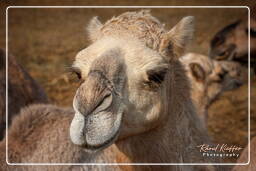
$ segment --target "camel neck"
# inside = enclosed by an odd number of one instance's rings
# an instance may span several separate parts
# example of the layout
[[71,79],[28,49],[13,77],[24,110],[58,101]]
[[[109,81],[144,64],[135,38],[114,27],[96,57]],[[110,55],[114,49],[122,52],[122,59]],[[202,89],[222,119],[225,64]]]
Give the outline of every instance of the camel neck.
[[167,112],[167,114],[164,122],[153,129],[150,130],[141,134],[129,137],[116,143],[117,148],[127,156],[133,162],[138,163],[157,163],[184,162],[185,158],[182,154],[187,154],[184,149],[191,146],[191,150],[196,150],[196,145],[201,143],[195,141],[192,136],[200,136],[195,134],[203,134],[198,120],[194,111],[194,107],[190,98],[189,92],[190,90],[188,86],[187,81],[181,66],[178,63],[175,69],[176,69],[175,73],[179,73],[175,75],[171,73],[169,78],[166,83],[171,86],[167,89],[168,97],[167,102],[165,105],[167,109],[163,111]]

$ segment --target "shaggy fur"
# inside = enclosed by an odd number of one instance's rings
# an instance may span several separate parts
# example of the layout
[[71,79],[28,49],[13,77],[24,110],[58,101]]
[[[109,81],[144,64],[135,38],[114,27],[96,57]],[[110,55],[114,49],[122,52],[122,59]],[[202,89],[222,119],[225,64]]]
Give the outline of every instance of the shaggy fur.
[[[70,140],[68,132],[70,123],[75,111],[71,109],[66,109],[55,107],[57,106],[49,105],[37,104],[39,105],[31,105],[22,109],[20,114],[15,117],[11,126],[8,131],[8,162],[13,163],[44,163],[48,162],[65,163],[76,163],[82,161],[87,161],[86,155],[84,153],[79,147],[73,145]],[[0,168],[1,171],[12,170],[42,170],[40,169],[49,170],[69,170],[73,167],[70,166],[66,167],[57,166],[53,167],[49,166],[8,166],[5,162],[5,143],[6,139],[0,142],[0,159],[1,163]]]
[[242,66],[235,62],[227,61],[216,61],[211,59],[206,56],[200,54],[192,53],[188,53],[180,58],[181,63],[184,65],[186,72],[191,84],[191,95],[197,109],[197,112],[203,124],[207,124],[207,111],[209,106],[216,100],[218,96],[220,96],[222,92],[230,90],[237,88],[242,84],[242,78],[240,77],[245,75],[241,74],[242,70]]
[[132,36],[137,39],[144,43],[148,46],[156,50],[158,47],[160,43],[161,37],[164,32],[166,32],[163,25],[154,17],[150,15],[149,11],[142,11],[138,12],[129,12],[122,14],[118,17],[114,17],[106,22],[104,25],[101,24],[97,18],[98,17],[94,17],[91,21],[90,24],[87,29],[88,29],[90,39],[94,42],[104,36],[113,35],[113,33],[117,35],[124,36],[124,34],[129,37]]
[[[87,28],[89,35],[90,41],[94,42],[100,39],[105,36],[110,36],[127,37],[128,35],[129,39],[133,38],[138,40],[145,45],[151,49],[158,51],[164,55],[168,55],[163,47],[169,46],[172,50],[172,55],[178,58],[184,51],[184,47],[189,43],[192,38],[193,33],[194,29],[190,29],[193,27],[193,17],[189,17],[176,27],[169,31],[165,30],[164,25],[158,19],[154,17],[150,14],[149,10],[143,10],[139,12],[128,12],[124,13],[117,17],[114,17],[106,22],[103,26],[96,16],[91,20],[89,25]],[[178,32],[176,31],[185,25],[190,26],[186,28],[182,28],[183,32],[179,34],[174,34]],[[172,43],[170,45],[169,43],[170,38]],[[184,40],[179,40],[182,38]]]
[[[45,103],[48,101],[46,95],[44,91],[38,83],[27,73],[23,67],[18,64],[14,56],[10,55],[8,57],[8,122],[10,126],[13,117],[19,112],[21,108],[32,103]],[[0,57],[1,61],[0,76],[1,83],[0,94],[1,95],[0,102],[0,140],[3,138],[5,130],[6,116],[5,91],[6,85],[6,81],[5,54],[4,50],[0,49]]]

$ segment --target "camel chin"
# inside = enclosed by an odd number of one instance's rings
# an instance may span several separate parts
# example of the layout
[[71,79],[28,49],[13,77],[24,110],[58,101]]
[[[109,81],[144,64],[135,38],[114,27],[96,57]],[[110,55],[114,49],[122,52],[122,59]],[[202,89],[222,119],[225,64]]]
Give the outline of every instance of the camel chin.
[[92,114],[85,116],[78,112],[77,111],[72,121],[70,129],[70,134],[71,140],[73,143],[82,147],[86,150],[85,151],[93,153],[104,149],[113,144],[118,137],[122,118],[122,112],[115,113],[109,112],[107,112],[103,111],[105,112],[101,112],[94,114]]

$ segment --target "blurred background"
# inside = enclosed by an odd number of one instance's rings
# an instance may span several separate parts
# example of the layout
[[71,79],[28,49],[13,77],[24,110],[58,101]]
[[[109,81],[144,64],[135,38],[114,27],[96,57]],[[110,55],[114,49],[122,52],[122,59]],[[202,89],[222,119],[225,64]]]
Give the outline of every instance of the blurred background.
[[[76,54],[89,45],[86,34],[86,25],[93,16],[99,16],[99,19],[103,22],[126,11],[135,11],[140,9],[87,8],[43,8],[10,8],[8,11],[8,51],[16,57],[18,61],[29,73],[34,79],[40,83],[45,90],[51,102],[59,106],[72,107],[72,100],[78,85],[74,77],[67,73],[67,69],[72,63]],[[211,137],[216,143],[226,143],[246,147],[248,140],[248,85],[246,84],[236,90],[224,93],[210,108],[209,115],[208,130]],[[183,16],[195,16],[196,20],[196,28],[195,37],[191,46],[189,47],[188,52],[194,52],[208,55],[210,40],[218,31],[227,25],[234,22],[247,14],[248,10],[245,8],[165,8],[161,9],[151,9],[152,15],[156,17],[162,22],[166,24],[166,28],[169,29],[177,23]],[[137,3],[128,0],[119,2],[114,5],[249,5],[248,1],[216,1],[212,2],[191,0],[193,1],[178,4],[181,1],[159,2],[159,4],[149,3]],[[66,3],[53,3],[49,0],[34,2],[36,1],[6,1],[1,4],[1,12],[9,5],[74,5],[75,1],[66,1]],[[254,77],[251,86],[251,134],[256,136],[256,107],[252,104],[256,104],[256,82]],[[5,15],[4,11],[1,15],[0,25],[1,27],[0,36],[0,47],[5,48]],[[108,0],[93,4],[93,0],[86,3],[81,3],[78,5],[110,5],[114,1]]]

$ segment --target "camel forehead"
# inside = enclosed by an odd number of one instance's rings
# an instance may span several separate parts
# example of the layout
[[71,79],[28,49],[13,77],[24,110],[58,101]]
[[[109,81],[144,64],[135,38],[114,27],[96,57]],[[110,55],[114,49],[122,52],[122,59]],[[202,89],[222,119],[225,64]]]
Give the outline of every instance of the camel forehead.
[[122,31],[129,30],[134,33],[143,32],[164,32],[164,25],[160,23],[160,21],[156,18],[151,15],[149,11],[145,10],[141,10],[143,11],[135,12],[127,12],[120,15],[118,17],[114,17],[106,22],[103,26],[101,30],[103,32],[107,32],[112,29],[120,31],[121,29]]
[[[111,53],[117,58],[121,58],[125,65],[128,70],[139,71],[144,69],[153,67],[164,61],[163,57],[153,50],[147,47],[139,41],[127,39],[121,39],[109,36],[97,41],[92,44],[88,47],[79,52],[76,57],[75,61],[73,65],[83,70],[83,72],[87,73],[97,64],[104,63],[105,65],[114,66],[115,60],[104,60],[101,55],[108,51],[115,50],[119,51],[119,53]],[[95,61],[99,61],[96,64]]]
[[141,10],[143,11],[135,12],[127,12],[120,15],[109,20],[101,27],[100,32],[102,33],[101,35],[109,36],[110,35],[115,36],[113,35],[130,36],[136,37],[139,40],[144,43],[151,48],[156,49],[160,42],[160,39],[162,35],[166,32],[164,28],[164,24],[160,23],[158,19],[154,17],[150,14],[149,10]]

